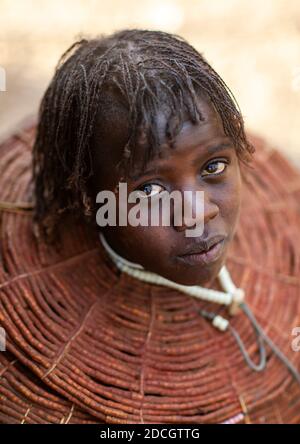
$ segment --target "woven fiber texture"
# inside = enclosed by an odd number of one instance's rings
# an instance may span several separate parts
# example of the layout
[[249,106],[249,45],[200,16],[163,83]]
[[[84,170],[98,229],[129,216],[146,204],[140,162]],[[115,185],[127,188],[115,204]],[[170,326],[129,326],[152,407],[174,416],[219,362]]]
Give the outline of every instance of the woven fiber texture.
[[[220,332],[198,313],[199,308],[216,312],[228,319],[226,308],[195,299],[176,290],[144,283],[118,271],[104,251],[97,235],[84,225],[71,224],[62,228],[61,243],[51,248],[35,236],[32,229],[32,213],[22,204],[18,210],[3,202],[30,203],[32,191],[31,176],[31,148],[35,132],[34,124],[14,135],[0,146],[0,242],[0,326],[6,330],[6,351],[0,352],[0,422],[9,423],[300,423],[300,386],[280,360],[267,347],[267,368],[261,372],[255,372],[248,367],[233,336],[228,331]],[[257,150],[252,169],[245,170],[242,208],[239,226],[225,263],[235,284],[246,291],[246,301],[265,331],[300,371],[300,352],[292,350],[292,330],[300,324],[300,175],[284,157],[259,138],[250,137]],[[256,363],[259,359],[255,334],[243,312],[229,319],[239,333],[251,357]],[[217,279],[212,288],[220,289]]]

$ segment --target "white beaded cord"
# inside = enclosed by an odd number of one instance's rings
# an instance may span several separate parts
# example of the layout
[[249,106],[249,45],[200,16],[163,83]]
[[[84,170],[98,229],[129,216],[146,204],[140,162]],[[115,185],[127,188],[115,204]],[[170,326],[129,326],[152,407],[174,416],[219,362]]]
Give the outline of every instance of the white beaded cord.
[[245,296],[245,293],[243,289],[239,288],[237,288],[233,282],[229,273],[229,272],[225,266],[223,266],[219,273],[218,277],[223,289],[228,293],[232,295],[232,301],[231,305],[229,309],[229,313],[232,315],[236,314],[240,305],[244,300]]
[[[100,233],[100,239],[105,249],[113,261],[120,270],[137,279],[149,283],[167,286],[167,287],[176,289],[186,294],[203,300],[228,306],[230,314],[235,314],[238,306],[243,299],[244,295],[244,291],[242,289],[236,288],[232,281],[229,273],[225,266],[223,266],[219,273],[218,277],[222,286],[226,292],[219,291],[198,286],[188,286],[176,283],[152,272],[146,271],[142,265],[132,262],[122,257],[118,254],[110,247],[102,233]],[[212,324],[221,331],[225,331],[229,324],[227,320],[218,315],[212,320]]]
[[100,232],[100,240],[102,243],[104,247],[111,257],[116,264],[117,264],[117,262],[121,264],[119,265],[125,264],[123,265],[128,265],[128,267],[140,269],[145,269],[142,265],[132,262],[124,258],[115,252],[107,242],[103,234],[103,233]]
[[256,332],[259,338],[260,360],[260,365],[254,364],[248,354],[238,334],[233,327],[230,327],[229,321],[221,316],[210,313],[203,313],[204,316],[212,321],[212,325],[222,331],[226,331],[229,327],[238,343],[240,349],[247,363],[252,370],[259,371],[264,370],[266,363],[266,354],[264,342],[268,344],[274,353],[289,370],[297,381],[300,384],[300,374],[293,364],[272,341],[257,322],[254,316],[249,308],[246,304],[242,304],[244,299],[244,290],[236,287],[233,282],[227,269],[224,265],[220,271],[218,277],[222,287],[226,293],[216,291],[199,286],[186,286],[178,284],[163,277],[155,273],[146,271],[141,265],[128,261],[117,254],[107,243],[102,233],[100,233],[100,239],[104,247],[112,259],[120,270],[136,278],[147,282],[170,287],[175,288],[189,295],[205,300],[215,302],[229,306],[229,313],[232,315],[236,314],[239,305],[250,321]]

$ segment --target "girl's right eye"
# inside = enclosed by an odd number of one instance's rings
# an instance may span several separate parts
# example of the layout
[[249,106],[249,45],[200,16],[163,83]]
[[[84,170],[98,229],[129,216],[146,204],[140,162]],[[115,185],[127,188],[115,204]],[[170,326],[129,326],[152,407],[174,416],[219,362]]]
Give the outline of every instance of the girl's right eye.
[[[148,197],[152,197],[158,194],[163,190],[164,190],[164,187],[160,185],[152,183],[148,183],[143,185],[137,190],[136,190],[137,192],[141,191],[145,193],[147,198]],[[141,196],[141,197],[145,197],[145,196]]]

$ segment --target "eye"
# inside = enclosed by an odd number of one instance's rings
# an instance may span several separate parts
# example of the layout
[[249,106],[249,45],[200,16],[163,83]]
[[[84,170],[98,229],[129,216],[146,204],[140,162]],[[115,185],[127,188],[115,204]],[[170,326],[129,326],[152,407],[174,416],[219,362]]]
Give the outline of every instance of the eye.
[[202,172],[202,176],[207,176],[218,175],[223,173],[227,167],[227,162],[223,160],[224,161],[219,160],[215,160],[207,164],[205,168],[204,168]]
[[[158,184],[147,183],[147,184],[142,185],[136,192],[141,191],[145,193],[147,198],[148,197],[152,197],[158,194],[165,189],[164,188],[164,187]],[[141,197],[145,197],[145,196],[141,196]]]

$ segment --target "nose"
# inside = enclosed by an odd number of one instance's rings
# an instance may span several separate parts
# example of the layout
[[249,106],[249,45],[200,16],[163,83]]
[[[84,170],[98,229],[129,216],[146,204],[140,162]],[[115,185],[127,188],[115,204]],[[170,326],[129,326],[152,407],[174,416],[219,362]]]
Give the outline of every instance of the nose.
[[[187,229],[193,229],[196,225],[203,224],[203,227],[212,219],[216,217],[219,212],[219,208],[217,204],[212,201],[211,197],[207,191],[196,189],[191,189],[187,190],[181,190],[182,199],[182,203],[181,208],[173,208],[173,225],[176,231],[183,231]],[[175,225],[176,216],[181,209],[181,217],[178,219],[181,220],[181,225]],[[200,193],[196,193],[197,190]]]

